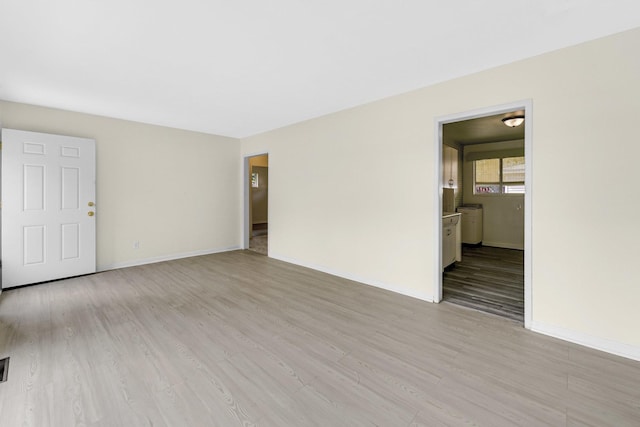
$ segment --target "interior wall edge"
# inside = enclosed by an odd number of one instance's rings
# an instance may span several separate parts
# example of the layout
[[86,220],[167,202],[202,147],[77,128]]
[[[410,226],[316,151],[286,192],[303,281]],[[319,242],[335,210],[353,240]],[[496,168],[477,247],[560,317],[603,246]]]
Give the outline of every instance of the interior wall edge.
[[186,258],[213,254],[232,251],[242,249],[238,246],[231,246],[233,247],[218,248],[178,253],[164,256],[160,256],[115,263],[103,265],[98,265],[97,272],[101,272],[105,271],[137,266],[150,264]]
[[342,278],[354,281],[360,284],[374,287],[402,295],[418,299],[426,302],[433,303],[435,302],[431,296],[425,292],[419,293],[400,286],[373,280],[350,274],[343,272],[337,271],[327,267],[311,263],[307,263],[293,258],[270,253],[268,257],[292,264],[308,268]]

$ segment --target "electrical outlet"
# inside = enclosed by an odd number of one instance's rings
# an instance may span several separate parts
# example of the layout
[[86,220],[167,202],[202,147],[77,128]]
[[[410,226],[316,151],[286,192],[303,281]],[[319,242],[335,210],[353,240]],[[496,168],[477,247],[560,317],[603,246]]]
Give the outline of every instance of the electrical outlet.
[[133,248],[135,249],[139,249],[140,245],[140,242],[138,241],[134,241],[133,244]]

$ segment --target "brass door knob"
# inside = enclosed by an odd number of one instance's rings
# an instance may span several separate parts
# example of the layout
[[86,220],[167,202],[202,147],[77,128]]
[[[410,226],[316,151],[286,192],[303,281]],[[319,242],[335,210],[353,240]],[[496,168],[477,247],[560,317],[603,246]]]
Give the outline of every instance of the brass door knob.
[[94,212],[93,211],[89,211],[88,214],[89,217],[94,216]]
[[88,206],[90,207],[94,206],[94,202],[88,202]]

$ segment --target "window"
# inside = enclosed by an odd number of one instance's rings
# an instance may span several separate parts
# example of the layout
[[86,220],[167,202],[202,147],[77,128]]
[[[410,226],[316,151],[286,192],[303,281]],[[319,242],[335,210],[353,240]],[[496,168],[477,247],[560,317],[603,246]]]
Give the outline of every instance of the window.
[[259,188],[259,175],[257,172],[251,174],[251,187],[255,188]]
[[494,158],[478,160],[474,161],[474,194],[525,194],[525,157],[516,157]]

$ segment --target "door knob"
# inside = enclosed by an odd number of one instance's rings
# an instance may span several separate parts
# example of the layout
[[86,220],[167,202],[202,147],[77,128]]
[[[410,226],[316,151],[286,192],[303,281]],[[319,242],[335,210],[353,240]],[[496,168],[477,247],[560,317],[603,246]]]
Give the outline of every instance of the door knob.
[[93,215],[94,217],[94,212],[93,211],[89,211],[88,214],[88,216],[92,217]]
[[88,206],[90,207],[94,206],[94,202],[90,202],[92,201],[88,202]]

